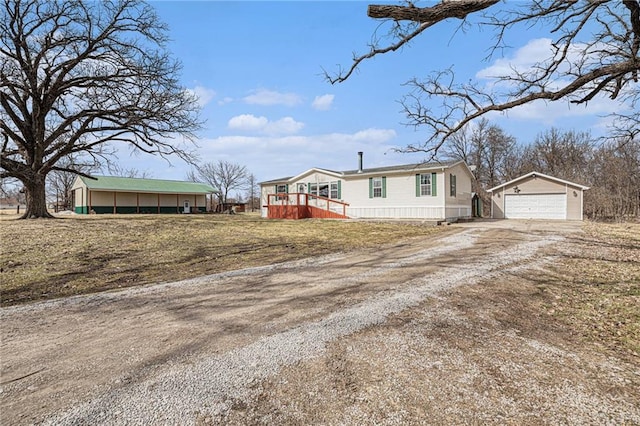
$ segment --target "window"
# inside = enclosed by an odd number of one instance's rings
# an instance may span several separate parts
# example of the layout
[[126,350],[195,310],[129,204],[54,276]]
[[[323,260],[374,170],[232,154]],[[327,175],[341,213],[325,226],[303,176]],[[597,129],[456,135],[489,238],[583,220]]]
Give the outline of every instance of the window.
[[436,196],[437,194],[436,173],[425,173],[423,174],[416,174],[416,197],[427,196]]
[[379,177],[369,178],[369,198],[386,198],[386,177]]
[[420,195],[423,196],[431,195],[431,174],[421,174],[420,177]]
[[456,179],[456,175],[450,174],[450,195],[451,197],[455,197],[457,192],[457,187],[456,189],[457,184]]
[[382,178],[373,178],[373,197],[376,198],[381,198],[382,196]]
[[309,183],[308,186],[309,190],[309,194],[334,199],[338,199],[341,197],[340,190],[340,181],[334,181],[332,182]]
[[[280,184],[276,185],[275,190],[276,194],[287,193],[288,193],[288,185],[286,184]],[[276,201],[283,200],[287,200],[289,196],[276,196]]]
[[329,184],[327,183],[319,183],[318,186],[318,195],[322,197],[328,198],[329,196]]
[[330,198],[332,199],[336,199],[340,198],[339,189],[339,182],[337,181],[335,181],[330,183]]

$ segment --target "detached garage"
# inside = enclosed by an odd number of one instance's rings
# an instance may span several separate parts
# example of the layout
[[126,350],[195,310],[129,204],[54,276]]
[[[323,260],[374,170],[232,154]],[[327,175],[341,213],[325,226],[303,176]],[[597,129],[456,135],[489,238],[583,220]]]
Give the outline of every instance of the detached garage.
[[488,190],[491,195],[491,217],[499,219],[544,219],[567,220],[583,220],[583,194],[588,187],[536,172],[532,172],[518,178]]

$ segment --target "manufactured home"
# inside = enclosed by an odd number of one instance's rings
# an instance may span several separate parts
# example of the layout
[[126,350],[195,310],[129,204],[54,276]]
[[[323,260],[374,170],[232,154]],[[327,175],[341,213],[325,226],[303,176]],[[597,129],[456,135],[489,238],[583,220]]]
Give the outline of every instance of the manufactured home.
[[272,218],[302,218],[309,217],[452,220],[471,217],[472,211],[472,197],[471,186],[473,175],[464,161],[411,164],[372,168],[363,168],[362,152],[359,156],[359,167],[355,170],[335,171],[314,167],[295,176],[261,182],[261,217]]

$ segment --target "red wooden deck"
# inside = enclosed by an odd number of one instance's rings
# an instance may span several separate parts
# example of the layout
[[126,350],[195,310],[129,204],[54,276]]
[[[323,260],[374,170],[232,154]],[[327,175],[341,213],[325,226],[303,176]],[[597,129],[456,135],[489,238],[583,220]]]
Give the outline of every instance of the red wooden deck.
[[335,219],[347,219],[346,210],[347,203],[345,203],[327,198],[305,193],[280,193],[276,194],[268,194],[267,199],[268,218],[273,219],[299,219],[312,218]]

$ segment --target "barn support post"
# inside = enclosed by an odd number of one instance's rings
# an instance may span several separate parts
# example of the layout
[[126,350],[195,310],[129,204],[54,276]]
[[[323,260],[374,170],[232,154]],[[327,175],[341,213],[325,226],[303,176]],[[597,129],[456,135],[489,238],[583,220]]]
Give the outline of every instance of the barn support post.
[[114,189],[113,204],[113,214],[116,214],[117,212],[117,193]]
[[138,214],[140,213],[139,202],[139,193],[136,193],[136,213]]
[[176,194],[176,213],[178,213],[179,215],[180,211],[179,194]]
[[160,214],[160,195],[158,192],[157,197],[157,213]]

